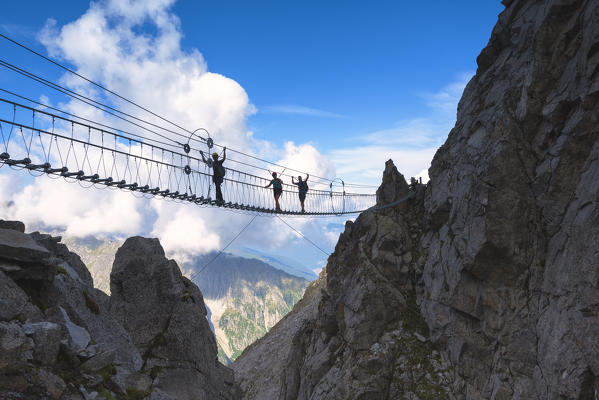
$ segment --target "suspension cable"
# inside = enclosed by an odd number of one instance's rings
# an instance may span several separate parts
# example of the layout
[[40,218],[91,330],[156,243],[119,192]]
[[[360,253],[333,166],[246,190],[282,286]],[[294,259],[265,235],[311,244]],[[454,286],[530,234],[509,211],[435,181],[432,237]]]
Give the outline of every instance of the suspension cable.
[[290,228],[315,247],[328,257],[332,253],[329,253],[324,250],[306,236],[298,230],[293,227],[282,218],[278,215],[276,214],[274,215],[278,218]]
[[[75,92],[61,86],[0,59],[0,65],[1,65],[60,92],[101,110],[125,121],[180,145],[183,144],[172,139],[126,119],[111,112],[107,111],[107,109],[124,115],[128,117],[184,138],[188,140],[200,141],[169,129],[134,116]],[[94,81],[75,71],[48,57],[9,37],[0,32],[1,37],[18,46],[72,74],[101,89],[138,108],[190,134],[191,131],[150,110]],[[261,162],[302,174],[306,172],[284,166],[241,151],[229,148],[230,151]],[[346,186],[353,186],[359,188],[368,188],[377,187],[374,185],[368,185],[347,183]],[[333,182],[332,179],[311,174],[311,177],[327,182]],[[230,160],[241,164],[264,170],[269,170],[266,168],[253,165],[234,160]],[[215,145],[224,149],[224,146],[215,143]],[[205,142],[206,139],[201,136],[196,135]],[[293,175],[280,175],[290,177]]]
[[174,134],[183,138],[188,139],[188,137],[178,132],[173,131],[129,114],[85,96],[78,93],[53,82],[35,74],[18,67],[0,59],[0,65],[15,72],[64,94],[98,109],[123,120],[155,134],[165,139],[170,140],[180,145],[182,144],[167,136],[163,135],[151,130],[148,128],[133,122],[125,118],[115,114],[115,113],[119,113],[128,117],[165,131]]
[[223,253],[250,225],[256,218],[257,214],[253,216],[253,217],[239,232],[228,244],[224,247],[207,263],[197,272],[190,277],[190,281],[193,281],[202,272]]
[[[113,130],[116,133],[120,132],[124,134],[136,137],[144,140],[151,141],[158,144],[175,147],[171,143],[167,143],[130,132],[88,119],[68,112],[31,99],[20,95],[6,89],[0,88],[1,91],[30,102],[49,109],[81,120],[95,125]],[[56,118],[65,119],[61,117],[39,110],[36,111]],[[34,110],[34,109],[23,104],[15,103],[19,106],[26,109]],[[0,101],[12,104],[14,102],[1,98]]]
[[65,66],[22,44],[16,41],[1,33],[0,32],[0,37],[1,37],[36,55],[57,66],[75,75],[93,85],[105,91],[114,95],[122,100],[139,108],[164,121],[178,128],[190,133],[190,131],[167,119],[136,103],[103,86],[91,80],[71,69]]

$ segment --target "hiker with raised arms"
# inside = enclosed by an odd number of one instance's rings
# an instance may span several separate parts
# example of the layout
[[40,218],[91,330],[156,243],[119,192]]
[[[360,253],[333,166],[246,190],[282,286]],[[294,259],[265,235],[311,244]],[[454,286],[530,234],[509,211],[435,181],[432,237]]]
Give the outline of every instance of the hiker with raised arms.
[[223,182],[226,171],[223,165],[226,159],[226,147],[224,147],[222,159],[219,160],[219,156],[216,152],[212,154],[212,159],[213,159],[211,163],[205,158],[203,151],[199,151],[202,157],[203,162],[209,165],[211,164],[212,168],[213,172],[212,179],[216,189],[216,201],[218,205],[224,203],[221,189],[221,185]]
[[276,211],[281,211],[281,209],[279,203],[279,199],[283,191],[283,186],[282,188],[283,181],[279,178],[277,178],[277,173],[272,171],[272,175],[273,179],[264,187],[266,188],[270,187],[272,184],[273,188],[273,192],[276,205]]
[[292,182],[293,184],[298,186],[298,190],[299,198],[301,205],[301,209],[302,213],[305,213],[305,209],[304,204],[308,190],[308,186],[307,182],[309,178],[309,174],[307,174],[305,180],[304,179],[303,181],[301,176],[297,176],[298,180],[296,183],[294,177],[292,177]]

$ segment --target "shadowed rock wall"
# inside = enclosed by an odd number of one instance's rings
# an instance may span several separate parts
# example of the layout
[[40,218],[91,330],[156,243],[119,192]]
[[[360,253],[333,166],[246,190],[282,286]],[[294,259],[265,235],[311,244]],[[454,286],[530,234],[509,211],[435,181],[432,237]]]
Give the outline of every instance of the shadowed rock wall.
[[429,172],[431,179],[425,201],[426,214],[438,216],[438,222],[421,241],[428,254],[424,275],[425,291],[422,308],[435,342],[447,350],[453,363],[468,383],[466,393],[469,398],[520,399],[593,399],[599,384],[599,322],[597,318],[599,261],[596,245],[599,240],[599,211],[597,204],[599,183],[599,1],[510,1],[500,17],[489,44],[478,58],[478,71],[465,90],[459,106],[457,122],[447,141],[436,155]]
[[0,221],[0,399],[54,399],[85,400],[94,398],[117,399],[147,398],[152,400],[217,399],[227,400],[239,398],[232,372],[217,361],[215,340],[206,319],[206,311],[200,290],[182,275],[175,261],[167,260],[157,239],[131,238],[118,250],[112,273],[112,298],[93,287],[92,277],[80,258],[60,242],[60,238],[37,233],[25,234],[23,223]]
[[[347,225],[333,254],[329,259],[311,303],[297,309],[306,319],[285,318],[262,340],[249,348],[232,366],[248,400],[261,398],[262,393],[276,394],[278,399],[566,399],[595,400],[599,391],[599,105],[599,1],[588,0],[504,1],[505,6],[488,44],[478,58],[478,71],[466,88],[459,105],[456,125],[434,158],[427,187],[416,187],[416,195],[405,204],[377,211],[367,211]],[[382,205],[399,197],[406,189],[404,180],[389,162],[377,198]],[[282,361],[276,369],[261,363],[259,355],[265,351]]]

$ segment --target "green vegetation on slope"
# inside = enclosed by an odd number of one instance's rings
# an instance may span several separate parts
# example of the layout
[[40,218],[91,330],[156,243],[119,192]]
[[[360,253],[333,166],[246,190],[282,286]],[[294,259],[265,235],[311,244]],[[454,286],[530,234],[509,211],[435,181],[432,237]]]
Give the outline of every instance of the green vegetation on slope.
[[[293,276],[272,267],[259,260],[242,258],[229,255],[225,255],[220,257],[204,271],[202,279],[197,282],[211,311],[211,321],[214,326],[222,362],[227,357],[233,362],[248,345],[261,337],[293,308],[296,302],[300,300],[308,283],[305,279]],[[200,265],[203,263],[199,260],[195,262]]]
[[[246,346],[247,340],[252,338],[256,339],[262,336],[266,333],[266,328],[258,325],[255,321],[247,317],[241,312],[235,309],[227,308],[219,320],[219,324],[226,334],[229,341],[229,344],[233,352],[230,358],[233,360],[238,357]],[[251,305],[246,305],[250,308],[251,308]]]

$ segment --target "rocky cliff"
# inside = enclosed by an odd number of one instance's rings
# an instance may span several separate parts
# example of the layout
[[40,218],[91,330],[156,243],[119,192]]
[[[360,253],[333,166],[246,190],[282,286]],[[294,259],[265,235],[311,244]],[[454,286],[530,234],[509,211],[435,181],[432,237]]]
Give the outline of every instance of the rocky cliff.
[[117,253],[111,278],[112,297],[93,287],[92,277],[80,258],[60,242],[60,238],[37,233],[25,234],[23,223],[0,221],[0,398],[5,399],[164,399],[237,399],[232,372],[217,361],[216,343],[208,324],[202,296],[198,288],[182,276],[177,264],[166,258],[157,239],[132,238],[127,240]]
[[[446,398],[462,389],[463,384],[447,357],[436,349],[430,339],[428,327],[420,312],[418,303],[425,255],[417,250],[425,224],[423,220],[425,187],[418,186],[411,201],[396,206],[362,213],[354,223],[347,221],[345,230],[319,279],[308,288],[304,297],[289,314],[264,337],[247,349],[232,365],[246,399],[383,399],[416,398],[429,399]],[[382,180],[386,183],[379,192],[379,201],[383,204],[405,197],[410,189],[390,160]]]
[[479,69],[465,91],[458,110],[458,120],[447,141],[437,154],[430,169],[431,183],[425,201],[426,214],[437,218],[420,243],[429,253],[424,269],[425,290],[421,307],[436,342],[443,346],[468,382],[466,393],[473,398],[561,398],[594,399],[599,388],[599,329],[598,310],[599,260],[595,245],[599,239],[598,209],[599,172],[599,1],[508,1],[488,45],[478,58]]
[[[262,336],[291,309],[301,297],[305,288],[309,282],[305,279],[292,275],[272,266],[283,264],[270,256],[268,263],[255,258],[259,256],[266,258],[264,254],[253,254],[249,248],[245,253],[250,257],[240,257],[226,253],[215,259],[195,280],[204,297],[204,301],[217,343],[219,360],[225,365],[229,364],[251,343]],[[81,238],[62,236],[62,242],[72,251],[78,255],[90,271],[95,287],[110,295],[110,275],[117,250],[123,245],[124,241],[113,237],[99,237],[89,236]],[[202,255],[194,255],[180,265],[186,276],[192,276],[214,258],[216,251]],[[54,235],[61,234],[57,230]]]
[[[477,59],[478,69],[460,100],[456,125],[432,162],[427,187],[416,187],[414,197],[400,205],[368,211],[347,226],[317,285],[309,289],[311,301],[300,301],[294,311],[232,364],[247,399],[277,398],[282,399],[597,399],[599,388],[599,150],[599,2],[592,0],[503,0],[506,9],[500,16],[489,43]],[[381,206],[409,190],[395,168],[388,162],[378,200]]]

